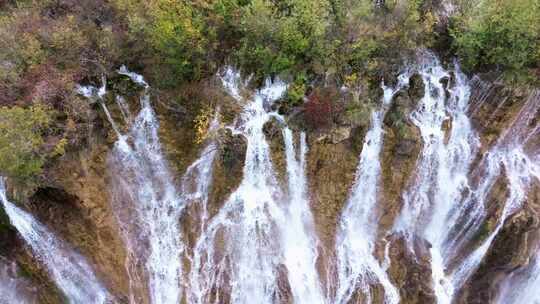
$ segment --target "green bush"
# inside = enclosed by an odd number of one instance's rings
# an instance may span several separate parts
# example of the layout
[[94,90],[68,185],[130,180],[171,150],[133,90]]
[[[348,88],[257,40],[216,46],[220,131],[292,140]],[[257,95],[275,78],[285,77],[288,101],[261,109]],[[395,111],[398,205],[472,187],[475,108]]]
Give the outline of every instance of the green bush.
[[[116,7],[123,12],[128,22],[128,45],[135,48],[135,50],[144,53],[145,59],[150,59],[151,64],[156,64],[154,85],[164,88],[172,88],[183,82],[201,79],[216,68],[211,59],[216,40],[216,27],[221,23],[216,21],[212,13],[212,8],[206,7],[203,2],[189,3],[184,1],[166,0],[157,0],[144,3],[134,0],[115,0]],[[214,3],[217,10],[225,15],[230,13],[226,7],[218,4],[226,1],[221,0]],[[211,24],[210,19],[215,21]]]
[[39,153],[44,143],[42,135],[44,128],[48,126],[50,120],[50,116],[47,110],[41,106],[38,105],[27,108],[16,106],[10,108],[6,107],[0,108],[0,174],[20,180],[24,180],[40,174],[46,157]]
[[325,49],[325,36],[329,21],[329,5],[327,0],[310,1],[306,0],[290,0],[277,2],[266,0],[253,0],[250,4],[242,8],[242,19],[240,25],[242,36],[236,58],[241,67],[255,75],[259,80],[269,75],[276,75],[284,72],[293,73],[313,69],[313,65],[325,60],[327,53]]
[[538,63],[539,56],[540,28],[540,3],[535,0],[515,0],[511,1],[501,0],[484,1],[455,18],[452,33],[454,40],[453,45],[457,53],[468,70],[484,67],[496,66],[513,71],[519,71]]

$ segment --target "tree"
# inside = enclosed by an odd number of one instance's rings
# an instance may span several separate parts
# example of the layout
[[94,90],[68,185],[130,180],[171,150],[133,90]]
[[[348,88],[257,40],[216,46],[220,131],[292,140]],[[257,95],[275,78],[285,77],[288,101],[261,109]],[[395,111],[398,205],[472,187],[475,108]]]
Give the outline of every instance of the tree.
[[535,0],[517,0],[511,1],[495,0],[493,1],[483,1],[471,10],[464,12],[454,19],[452,34],[454,38],[453,46],[467,69],[471,70],[477,68],[495,66],[515,72],[520,72],[527,68],[538,64],[540,57],[539,51],[540,35],[540,3]]
[[41,172],[45,157],[39,153],[44,142],[42,133],[48,125],[50,121],[50,116],[47,110],[39,104],[28,108],[24,108],[17,106],[0,108],[0,173],[9,177],[24,180],[35,176]]

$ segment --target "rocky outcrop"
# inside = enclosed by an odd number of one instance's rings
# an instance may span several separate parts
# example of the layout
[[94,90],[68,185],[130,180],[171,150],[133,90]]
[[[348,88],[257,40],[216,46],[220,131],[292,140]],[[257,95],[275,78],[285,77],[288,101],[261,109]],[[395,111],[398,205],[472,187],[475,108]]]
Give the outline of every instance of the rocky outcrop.
[[503,228],[496,237],[493,242],[490,249],[478,269],[468,281],[460,293],[458,303],[469,303],[476,304],[493,302],[499,294],[498,287],[503,279],[512,272],[517,271],[528,266],[532,257],[535,253],[540,236],[540,184],[536,181],[534,186],[529,193],[527,201],[524,203],[524,207],[507,220]]
[[501,80],[492,75],[483,75],[482,77],[478,76],[474,76],[471,81],[471,94],[469,104],[469,113],[473,126],[481,135],[482,151],[487,151],[510,125],[513,121],[520,110],[528,94],[528,90],[523,88],[515,88],[504,85]]
[[29,204],[30,210],[39,220],[47,225],[90,260],[95,267],[99,277],[103,280],[112,293],[116,295],[121,299],[128,294],[129,285],[126,279],[127,275],[124,265],[126,253],[124,245],[110,205],[109,188],[110,181],[107,172],[107,166],[108,146],[96,136],[96,142],[86,150],[65,155],[55,166],[48,171],[49,181],[48,185],[40,187],[30,199]]
[[432,287],[431,263],[430,262],[431,256],[429,251],[431,246],[427,241],[419,238],[415,238],[408,242],[404,235],[394,234],[388,237],[389,255],[392,262],[388,271],[391,279],[400,292],[401,303],[408,304],[420,304],[435,303],[436,301]]
[[402,200],[401,195],[407,188],[412,174],[414,174],[416,163],[422,147],[422,141],[420,137],[419,131],[409,120],[410,113],[416,108],[417,101],[423,94],[424,86],[422,81],[415,76],[411,78],[411,83],[408,89],[396,93],[394,100],[384,119],[385,132],[384,143],[381,160],[382,172],[382,194],[384,202],[381,215],[380,223],[382,233],[391,227],[402,206]]
[[333,248],[335,235],[338,224],[339,217],[349,194],[350,189],[354,182],[356,169],[358,160],[358,154],[351,148],[350,141],[342,142],[338,144],[333,144],[326,142],[314,142],[314,138],[308,137],[308,144],[310,148],[310,152],[307,156],[307,167],[311,206],[314,214],[317,231],[326,248]]

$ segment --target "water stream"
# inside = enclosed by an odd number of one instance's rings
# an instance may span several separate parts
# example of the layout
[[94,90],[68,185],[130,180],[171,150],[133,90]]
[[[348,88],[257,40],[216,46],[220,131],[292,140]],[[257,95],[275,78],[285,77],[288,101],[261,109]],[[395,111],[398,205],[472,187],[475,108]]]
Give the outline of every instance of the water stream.
[[60,239],[51,231],[45,226],[35,220],[31,214],[19,208],[9,201],[6,195],[6,191],[4,179],[0,177],[0,200],[9,218],[11,223],[17,230],[19,234],[29,246],[35,257],[41,264],[45,266],[53,281],[64,294],[69,303],[106,303],[107,300],[112,300],[107,291],[96,276],[92,268],[85,258],[78,253],[66,243]]
[[386,272],[374,255],[377,232],[378,214],[376,208],[379,196],[381,167],[380,156],[383,144],[383,124],[384,116],[390,104],[395,93],[408,84],[409,77],[406,73],[401,75],[395,88],[383,86],[383,98],[381,108],[373,112],[371,118],[371,126],[365,137],[356,175],[355,183],[340,219],[336,246],[338,270],[338,288],[335,303],[348,303],[359,288],[366,297],[368,302],[372,302],[371,289],[374,284],[381,284],[385,294],[385,303],[399,303],[399,292],[389,279]]
[[[270,148],[262,128],[272,118],[282,122],[280,115],[265,110],[265,106],[282,95],[286,87],[285,83],[267,81],[266,86],[257,92],[247,104],[236,126],[232,128],[234,133],[244,136],[247,142],[247,149],[242,181],[237,189],[232,193],[216,216],[211,219],[195,247],[191,277],[193,303],[279,303],[292,297],[296,303],[323,303],[324,299],[315,266],[317,256],[315,239],[312,232],[312,217],[306,196],[305,155],[307,148],[304,135],[300,134],[300,154],[297,158],[292,132],[285,127],[283,133],[285,144],[289,190],[282,189],[271,160]],[[237,73],[228,71],[224,79],[224,86],[232,96],[240,100],[239,80],[234,77]]]
[[33,287],[29,281],[17,274],[19,270],[15,263],[6,261],[0,259],[0,304],[9,304],[13,303],[28,304],[35,303],[37,299],[37,293],[36,288]]

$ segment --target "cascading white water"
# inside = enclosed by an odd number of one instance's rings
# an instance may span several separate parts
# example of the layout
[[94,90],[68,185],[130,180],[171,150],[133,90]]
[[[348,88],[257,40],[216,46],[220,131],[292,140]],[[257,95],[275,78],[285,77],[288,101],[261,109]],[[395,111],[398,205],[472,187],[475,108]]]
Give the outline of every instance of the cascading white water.
[[[278,303],[288,296],[283,283],[287,281],[295,303],[323,303],[324,299],[315,266],[316,256],[316,242],[312,233],[312,218],[306,197],[305,164],[306,145],[304,135],[300,137],[300,160],[296,160],[291,130],[283,130],[287,154],[287,163],[289,190],[288,196],[281,189],[270,158],[270,149],[263,131],[263,126],[273,117],[282,120],[277,114],[265,112],[264,103],[273,101],[282,95],[286,87],[284,83],[267,81],[266,87],[257,92],[240,117],[240,126],[233,131],[246,137],[247,143],[246,157],[242,180],[239,187],[233,192],[217,215],[212,218],[196,244],[194,251],[192,271],[190,275],[192,303]],[[229,69],[223,79],[225,87],[233,97],[240,99],[238,74]]]
[[439,171],[443,166],[441,160],[445,151],[443,123],[447,118],[445,104],[445,89],[440,81],[443,77],[449,77],[448,73],[443,69],[435,58],[423,58],[426,62],[418,69],[425,87],[424,97],[420,100],[416,111],[412,113],[410,119],[417,126],[420,131],[423,142],[423,148],[418,162],[416,168],[416,174],[409,190],[407,190],[403,196],[404,206],[395,226],[396,231],[405,232],[406,236],[411,236],[418,232],[423,226],[422,220],[425,218],[425,214],[430,208],[430,203],[431,197],[437,189],[436,183]]
[[[188,168],[181,181],[181,194],[176,191],[159,143],[157,120],[149,102],[148,85],[141,76],[122,67],[119,72],[145,88],[139,114],[133,118],[125,100],[118,96],[116,101],[129,131],[124,134],[113,119],[103,99],[106,93],[105,79],[101,88],[79,87],[79,93],[100,102],[118,137],[110,158],[110,172],[113,179],[113,205],[129,252],[128,269],[133,290],[146,280],[151,303],[179,303],[185,286],[187,303],[348,303],[356,293],[361,292],[368,303],[372,302],[373,285],[381,285],[385,303],[400,303],[399,293],[386,274],[387,263],[381,263],[375,256],[378,232],[378,203],[381,169],[380,156],[383,145],[383,118],[395,93],[408,83],[408,73],[401,75],[396,88],[384,87],[382,107],[373,113],[370,130],[366,134],[354,185],[340,218],[336,241],[337,284],[335,298],[331,299],[324,294],[316,265],[318,257],[318,242],[310,209],[305,168],[307,148],[305,133],[301,133],[296,148],[293,131],[281,125],[286,159],[287,187],[281,185],[273,166],[263,127],[272,117],[285,125],[283,117],[264,109],[267,104],[280,97],[287,86],[281,82],[267,82],[266,87],[255,94],[232,131],[247,138],[247,150],[242,182],[212,219],[207,207],[212,180],[212,169],[217,147],[213,140],[207,144],[196,161]],[[430,243],[432,282],[438,304],[450,304],[458,291],[478,266],[507,219],[524,202],[531,181],[540,177],[539,160],[527,144],[539,131],[537,126],[530,131],[530,124],[540,107],[536,97],[530,99],[511,126],[481,160],[476,173],[471,173],[471,165],[479,150],[480,142],[467,115],[470,90],[467,78],[460,72],[457,63],[453,74],[444,70],[437,59],[428,55],[417,68],[425,87],[425,93],[411,119],[421,132],[423,147],[413,179],[403,195],[404,204],[393,230],[403,233],[410,242],[415,237],[425,238]],[[473,240],[487,220],[486,201],[497,180],[504,173],[508,181],[509,191],[495,226],[479,244]],[[179,221],[185,204],[196,204],[200,235],[192,252],[185,252]],[[534,264],[529,271],[506,284],[500,299],[518,304],[522,294],[533,294],[536,280]],[[241,102],[240,74],[229,68],[222,79],[230,95]],[[191,263],[186,282],[182,282],[184,254]],[[445,87],[442,80],[454,75],[453,87]],[[471,174],[482,176],[478,184],[471,183]],[[131,303],[142,301],[132,292]]]
[[28,213],[17,207],[7,199],[4,179],[0,177],[0,200],[12,224],[31,249],[35,256],[46,268],[52,279],[64,294],[69,302],[74,304],[79,303],[105,303],[113,299],[102,285],[92,269],[85,259],[67,244],[54,235],[47,227],[38,222]]
[[[467,113],[470,91],[467,79],[459,70],[457,63],[454,72],[456,82],[447,100],[441,80],[450,76],[435,59],[431,59],[419,69],[426,89],[417,111],[410,117],[420,130],[424,144],[423,150],[417,166],[416,176],[409,189],[404,195],[404,206],[394,229],[403,232],[410,237],[417,235],[423,237],[431,243],[431,259],[433,286],[438,303],[444,304],[451,303],[456,292],[479,265],[497,234],[504,224],[506,218],[518,208],[525,198],[531,176],[537,176],[537,166],[523,151],[523,143],[528,133],[523,129],[536,112],[531,106],[525,106],[521,113],[530,113],[528,118],[520,116],[496,145],[486,154],[479,167],[483,169],[481,182],[474,186],[469,183],[470,166],[480,147],[478,136],[471,126]],[[487,216],[484,204],[503,167],[509,182],[510,194],[504,205],[496,227],[481,244],[465,255],[466,247],[477,232]],[[445,119],[451,122],[450,134],[447,136],[444,126]]]
[[540,251],[537,247],[537,252],[533,259],[531,264],[527,267],[509,275],[505,280],[500,290],[496,303],[501,304],[519,304],[523,303],[538,304],[540,303],[540,257],[539,255]]
[[[521,162],[519,158],[516,163],[522,166],[516,167],[510,174],[514,176],[508,178],[515,183],[521,181],[521,186],[528,187],[520,189],[525,190],[520,193],[518,187],[513,187],[518,194],[513,196],[523,200],[532,179],[533,178],[540,182],[540,152],[538,148],[530,150],[525,148],[529,141],[538,137],[540,129],[540,124],[537,124],[531,131],[529,127],[532,119],[537,115],[540,108],[540,91],[536,91],[531,94],[527,103],[523,108],[511,131],[509,132],[507,140],[513,141],[514,145],[521,144]],[[527,303],[536,304],[540,303],[540,245],[537,244],[536,253],[531,259],[529,266],[511,273],[503,282],[498,296],[497,303],[502,304],[510,304]],[[532,157],[524,156],[533,152]],[[525,150],[529,150],[529,153],[525,153]],[[517,174],[521,171],[521,176]]]
[[309,200],[307,196],[307,177],[305,172],[307,147],[305,132],[300,134],[300,149],[299,160],[296,156],[293,134],[289,128],[285,127],[282,132],[285,144],[288,184],[288,194],[289,198],[285,216],[287,221],[282,228],[283,232],[283,241],[284,263],[288,271],[288,278],[295,303],[325,303],[319,278],[316,267],[316,263],[318,255],[313,218],[309,205]]
[[[198,159],[187,168],[186,172],[182,178],[181,190],[181,194],[187,205],[188,204],[197,204],[198,215],[200,223],[200,231],[203,231],[209,218],[207,203],[208,205],[209,194],[212,184],[212,173],[214,161],[218,148],[215,141],[211,140],[205,147],[200,154]],[[218,115],[217,112],[209,127],[208,133],[213,133],[218,129],[219,125]]]
[[355,183],[340,219],[336,244],[338,275],[338,284],[335,303],[348,303],[358,289],[367,297],[367,303],[371,302],[371,284],[380,283],[384,289],[386,303],[398,303],[400,298],[398,290],[392,284],[383,268],[374,255],[378,220],[377,205],[381,169],[380,156],[383,144],[383,124],[384,116],[395,93],[408,84],[408,73],[401,74],[396,88],[383,87],[384,92],[381,109],[373,112],[371,119],[371,126],[365,138],[357,170]]
[[181,280],[182,270],[181,256],[184,249],[179,223],[179,217],[185,203],[177,193],[166,161],[161,150],[158,134],[159,125],[150,103],[149,87],[141,75],[129,71],[123,66],[118,70],[119,74],[127,76],[134,82],[144,87],[144,92],[140,99],[141,109],[136,117],[127,117],[131,111],[122,97],[115,98],[127,122],[132,122],[127,133],[123,135],[112,117],[103,99],[106,92],[106,82],[104,78],[102,87],[98,89],[88,86],[78,88],[79,93],[100,103],[118,138],[114,145],[109,161],[109,171],[113,181],[112,190],[114,212],[117,219],[128,250],[127,270],[130,277],[130,302],[134,303],[142,301],[135,293],[135,289],[140,289],[143,280],[148,279],[147,287],[151,303],[177,303],[181,300],[182,288]]
[[17,268],[15,264],[6,262],[0,259],[0,304],[27,304],[36,303],[37,298],[35,289],[24,279],[16,276]]
[[263,132],[263,126],[271,116],[263,109],[263,102],[280,96],[286,87],[283,83],[270,84],[263,90],[257,93],[253,102],[248,105],[242,116],[242,130],[247,140],[247,148],[243,179],[239,187],[230,197],[216,216],[212,218],[195,247],[191,277],[193,298],[194,303],[219,303],[223,302],[238,303],[273,303],[275,298],[280,298],[280,292],[277,287],[278,266],[282,255],[278,241],[279,231],[275,219],[280,218],[279,222],[283,221],[284,214],[276,202],[281,195],[270,158],[270,151]]
[[[141,98],[141,110],[135,118],[127,134],[119,134],[110,157],[110,173],[113,178],[113,205],[125,242],[130,253],[129,270],[131,279],[140,280],[137,265],[144,265],[145,274],[148,278],[148,289],[151,303],[174,304],[179,302],[182,294],[181,281],[182,270],[181,255],[184,250],[179,227],[179,217],[184,205],[176,190],[166,161],[161,150],[158,134],[159,125],[151,105],[148,91],[149,87],[141,76],[127,71],[123,66],[119,73],[129,76],[133,81],[144,86],[145,90]],[[132,301],[137,302],[132,293]]]
[[[445,88],[442,82],[442,78],[450,78],[450,73],[444,70],[436,58],[427,55],[418,69],[425,87],[425,91],[417,109],[411,116],[411,120],[419,128],[423,142],[423,148],[417,165],[415,178],[403,196],[404,206],[394,228],[410,238],[416,235],[423,237],[431,243],[431,265],[433,286],[438,303],[450,303],[454,292],[454,287],[448,276],[446,267],[456,252],[448,239],[452,234],[452,230],[459,218],[454,215],[463,207],[459,205],[460,197],[468,185],[468,175],[470,165],[480,144],[476,135],[466,114],[470,94],[467,80],[455,63],[455,85],[450,90],[450,97],[446,98]],[[447,138],[444,123],[448,121],[451,125],[450,133]]]
[[[452,279],[454,286],[461,286],[480,263],[482,258],[486,253],[497,235],[504,225],[507,218],[520,208],[526,199],[528,190],[533,179],[540,181],[540,160],[538,156],[540,152],[537,148],[529,151],[527,146],[531,140],[538,135],[538,125],[531,130],[529,126],[540,109],[539,95],[533,93],[529,98],[514,121],[504,133],[496,144],[486,155],[481,165],[486,168],[481,182],[466,202],[467,207],[473,201],[485,202],[498,177],[504,172],[508,185],[509,193],[502,207],[496,226],[476,249],[472,251],[460,265],[452,272]],[[476,232],[479,226],[485,219],[486,215],[483,204],[473,213],[474,217],[471,231]]]

